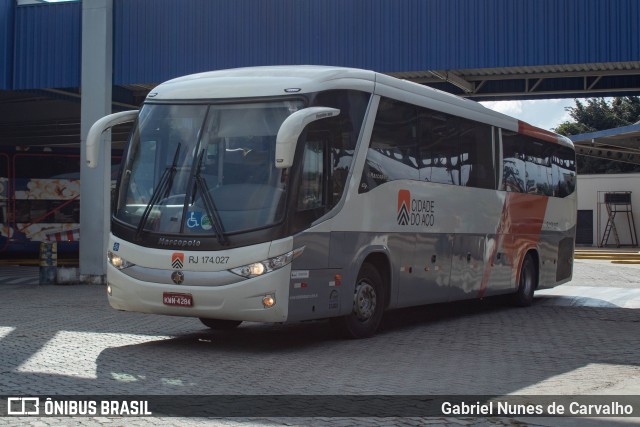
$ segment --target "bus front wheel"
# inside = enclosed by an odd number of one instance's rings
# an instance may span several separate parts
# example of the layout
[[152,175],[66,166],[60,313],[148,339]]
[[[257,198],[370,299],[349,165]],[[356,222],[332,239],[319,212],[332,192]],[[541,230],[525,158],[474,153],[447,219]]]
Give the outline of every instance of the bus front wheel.
[[533,301],[533,297],[537,282],[537,271],[536,264],[532,255],[527,253],[521,267],[519,283],[518,289],[513,296],[513,302],[515,306],[526,307],[531,305]]
[[230,330],[235,328],[239,326],[243,321],[227,320],[215,319],[199,318],[200,321],[206,326],[212,329],[217,330]]
[[348,337],[353,338],[367,338],[374,335],[381,321],[385,305],[384,296],[384,282],[378,270],[370,264],[363,264],[356,281],[353,298],[353,305],[352,312],[346,316],[334,319],[333,323]]

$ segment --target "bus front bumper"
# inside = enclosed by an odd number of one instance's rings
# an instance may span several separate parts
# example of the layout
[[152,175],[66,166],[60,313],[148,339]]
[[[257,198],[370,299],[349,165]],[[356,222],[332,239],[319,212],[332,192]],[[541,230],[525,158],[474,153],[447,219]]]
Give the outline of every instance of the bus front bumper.
[[[255,278],[247,279],[233,284],[217,286],[191,286],[160,284],[142,281],[129,276],[109,264],[107,274],[109,302],[113,308],[126,311],[190,317],[276,323],[287,321],[291,265]],[[191,296],[192,306],[166,305],[164,296],[179,294]],[[262,300],[267,296],[272,296],[275,300],[275,304],[267,309]],[[185,271],[185,275],[190,273]]]

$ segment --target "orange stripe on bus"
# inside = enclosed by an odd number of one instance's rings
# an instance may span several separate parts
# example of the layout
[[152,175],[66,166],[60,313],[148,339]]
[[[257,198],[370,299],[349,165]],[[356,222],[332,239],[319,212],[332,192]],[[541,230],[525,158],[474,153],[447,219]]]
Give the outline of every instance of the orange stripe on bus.
[[[535,196],[519,193],[506,193],[506,195],[500,222],[496,231],[496,240],[490,250],[489,258],[484,270],[479,295],[480,299],[484,294],[488,285],[492,265],[499,251],[503,253],[513,266],[519,266],[520,261],[528,249],[537,247],[540,237],[548,202],[548,196]],[[518,269],[515,283],[519,282],[520,271]]]
[[527,123],[522,121],[518,121],[518,133],[522,134],[550,142],[559,143],[558,135],[552,132],[542,129],[533,126]]

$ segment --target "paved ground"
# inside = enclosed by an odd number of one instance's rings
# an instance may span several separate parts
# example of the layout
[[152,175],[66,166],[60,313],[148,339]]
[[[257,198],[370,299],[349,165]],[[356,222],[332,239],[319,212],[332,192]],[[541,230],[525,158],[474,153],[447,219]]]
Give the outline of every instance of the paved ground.
[[39,271],[38,267],[25,267],[12,265],[6,266],[0,265],[0,285],[36,285],[39,281]]
[[640,264],[628,265],[616,265],[607,261],[577,260],[573,278],[571,282],[553,289],[537,292],[536,296],[552,296],[561,298],[553,298],[547,301],[555,305],[569,305],[603,307],[640,308]]
[[[244,395],[346,395],[369,394],[392,395],[632,395],[640,404],[640,271],[637,266],[620,266],[601,261],[577,261],[572,283],[539,294],[532,308],[512,309],[499,300],[423,307],[389,313],[379,334],[369,340],[347,341],[337,338],[324,322],[274,326],[244,323],[238,330],[226,333],[212,332],[193,319],[118,312],[108,307],[103,287],[86,285],[64,286],[37,286],[37,268],[0,267],[0,395]],[[7,425],[318,425],[322,426],[371,425],[578,425],[630,425],[640,419],[597,420],[548,418],[271,418],[196,419],[192,418],[24,418],[0,417],[0,426]]]

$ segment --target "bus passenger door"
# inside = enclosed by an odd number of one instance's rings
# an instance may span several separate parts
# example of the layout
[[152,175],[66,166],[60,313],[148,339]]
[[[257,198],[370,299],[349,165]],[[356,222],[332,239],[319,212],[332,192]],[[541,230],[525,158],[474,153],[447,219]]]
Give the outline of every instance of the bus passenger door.
[[458,300],[475,298],[479,295],[482,285],[485,266],[485,255],[486,235],[456,235],[454,239],[452,260],[451,267],[450,290],[450,300]]

